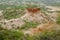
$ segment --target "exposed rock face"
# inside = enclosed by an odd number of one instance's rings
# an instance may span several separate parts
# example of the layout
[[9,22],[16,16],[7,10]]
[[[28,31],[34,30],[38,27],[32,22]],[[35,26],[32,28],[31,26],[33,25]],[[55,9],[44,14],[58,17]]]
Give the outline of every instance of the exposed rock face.
[[46,22],[48,21],[46,20],[40,15],[42,14],[40,13],[38,14],[34,14],[34,16],[29,15],[31,14],[26,13],[25,15],[21,17],[23,20],[26,20],[30,22],[30,21],[37,22],[44,22],[44,19],[45,21]]
[[28,8],[27,11],[33,14],[35,14],[40,11],[40,8]]
[[51,21],[50,22],[55,21],[51,19],[53,18],[49,16],[53,15],[52,14],[50,15],[40,12],[40,9],[38,8],[35,9],[28,9],[26,10],[26,14],[25,15],[21,17],[21,19],[29,21],[38,22],[43,23]]

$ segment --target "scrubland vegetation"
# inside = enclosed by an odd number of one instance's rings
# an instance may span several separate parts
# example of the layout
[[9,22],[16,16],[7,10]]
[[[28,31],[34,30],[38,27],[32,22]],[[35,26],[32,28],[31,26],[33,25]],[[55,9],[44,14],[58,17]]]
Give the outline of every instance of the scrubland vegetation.
[[[48,30],[44,32],[39,33],[35,34],[33,36],[28,34],[24,34],[22,30],[28,30],[29,28],[36,28],[38,24],[39,25],[39,23],[34,23],[34,22],[25,22],[25,24],[21,28],[18,27],[17,29],[4,29],[4,28],[2,28],[3,26],[0,25],[0,40],[60,40],[60,30],[51,30],[49,31]],[[0,5],[0,9],[3,10],[3,17],[4,17],[4,19],[6,19],[6,20],[10,20],[10,19],[16,19],[16,18],[19,18],[25,14],[24,10],[30,7],[34,8],[34,7],[39,7],[35,5],[25,5],[25,6],[24,5],[20,5],[20,6],[13,6],[13,5]],[[60,25],[60,12],[57,12],[58,15],[57,22],[56,22],[57,24]],[[41,11],[45,13],[47,10],[44,7],[41,7]],[[39,6],[40,7],[40,6]],[[51,12],[50,13],[51,13]]]
[[46,31],[41,33],[35,34],[33,36],[26,34],[25,34],[20,30],[21,31],[15,30],[10,30],[2,29],[4,30],[0,30],[0,40],[60,40],[60,30],[58,30],[52,31],[54,30],[50,31]]
[[24,9],[26,9],[25,5],[24,8],[21,4],[21,6],[12,6],[14,7],[10,6],[8,7],[4,10],[3,14],[4,12],[3,16],[4,14],[4,18],[9,20],[10,19],[17,18],[21,17],[24,13]]

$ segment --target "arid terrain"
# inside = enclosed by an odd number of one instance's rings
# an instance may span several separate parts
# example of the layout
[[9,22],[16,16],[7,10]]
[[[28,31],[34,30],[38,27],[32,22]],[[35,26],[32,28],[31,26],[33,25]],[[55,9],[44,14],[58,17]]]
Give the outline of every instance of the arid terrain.
[[[21,0],[17,1],[18,0],[12,1],[13,0],[9,1],[8,0],[6,1],[2,0],[4,1],[1,0],[0,7],[0,40],[56,40],[60,40],[60,34],[59,36],[60,32],[60,5],[57,4],[59,4],[56,0],[52,1],[53,0],[47,1],[49,0],[43,1],[45,0],[39,1],[35,1],[37,0],[33,1],[19,1]],[[55,38],[56,36],[56,39]]]
[[[53,28],[55,26],[57,27],[58,25],[56,24],[57,18],[58,17],[58,14],[54,12],[53,13],[43,13],[43,12],[41,12],[41,10],[37,8],[30,8],[30,9],[26,9],[24,10],[25,14],[22,16],[18,18],[8,20],[4,19],[0,21],[0,24],[2,24],[3,28],[6,28],[6,29],[13,29],[14,27],[15,29],[19,27],[22,27],[22,25],[24,25],[26,20],[27,22],[34,22],[34,23],[38,23],[38,25],[36,26],[36,28],[31,28],[27,30],[32,30],[30,32],[35,31],[35,32],[40,32],[41,30],[50,29],[52,27]],[[54,8],[49,6],[47,8],[51,8],[51,10],[54,10],[55,11],[57,10],[60,11],[58,8],[58,7],[55,8],[55,7]],[[4,15],[2,14],[2,11],[0,11],[0,15]],[[40,26],[37,28],[38,25]],[[30,11],[32,11],[30,12]],[[34,12],[35,11],[35,12]],[[4,17],[3,17],[4,18]],[[53,25],[53,26],[52,26]],[[50,26],[51,26],[51,27]],[[41,29],[40,28],[41,28]],[[40,30],[39,29],[40,29]],[[26,32],[26,31],[25,32]]]

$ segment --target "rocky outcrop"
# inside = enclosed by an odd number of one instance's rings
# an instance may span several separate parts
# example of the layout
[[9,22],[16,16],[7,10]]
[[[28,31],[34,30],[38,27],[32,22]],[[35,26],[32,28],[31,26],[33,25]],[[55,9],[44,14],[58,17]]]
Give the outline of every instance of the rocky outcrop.
[[40,12],[40,9],[39,8],[35,9],[36,8],[33,9],[25,10],[25,14],[21,17],[16,19],[5,20],[0,22],[0,25],[1,23],[3,27],[9,29],[20,27],[23,27],[21,26],[25,24],[25,21],[30,22],[35,22],[43,24],[44,23],[54,22],[56,21],[53,21],[57,19],[52,20],[53,18],[52,19],[53,15],[51,18],[52,13],[51,15],[48,15],[49,13],[48,14]]

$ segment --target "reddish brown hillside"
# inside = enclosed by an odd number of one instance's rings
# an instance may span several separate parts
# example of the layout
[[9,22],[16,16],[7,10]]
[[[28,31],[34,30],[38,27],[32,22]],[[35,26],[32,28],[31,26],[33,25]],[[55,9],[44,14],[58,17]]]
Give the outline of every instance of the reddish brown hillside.
[[28,8],[28,10],[27,8],[28,12],[35,14],[36,13],[41,10],[39,9],[41,8]]

